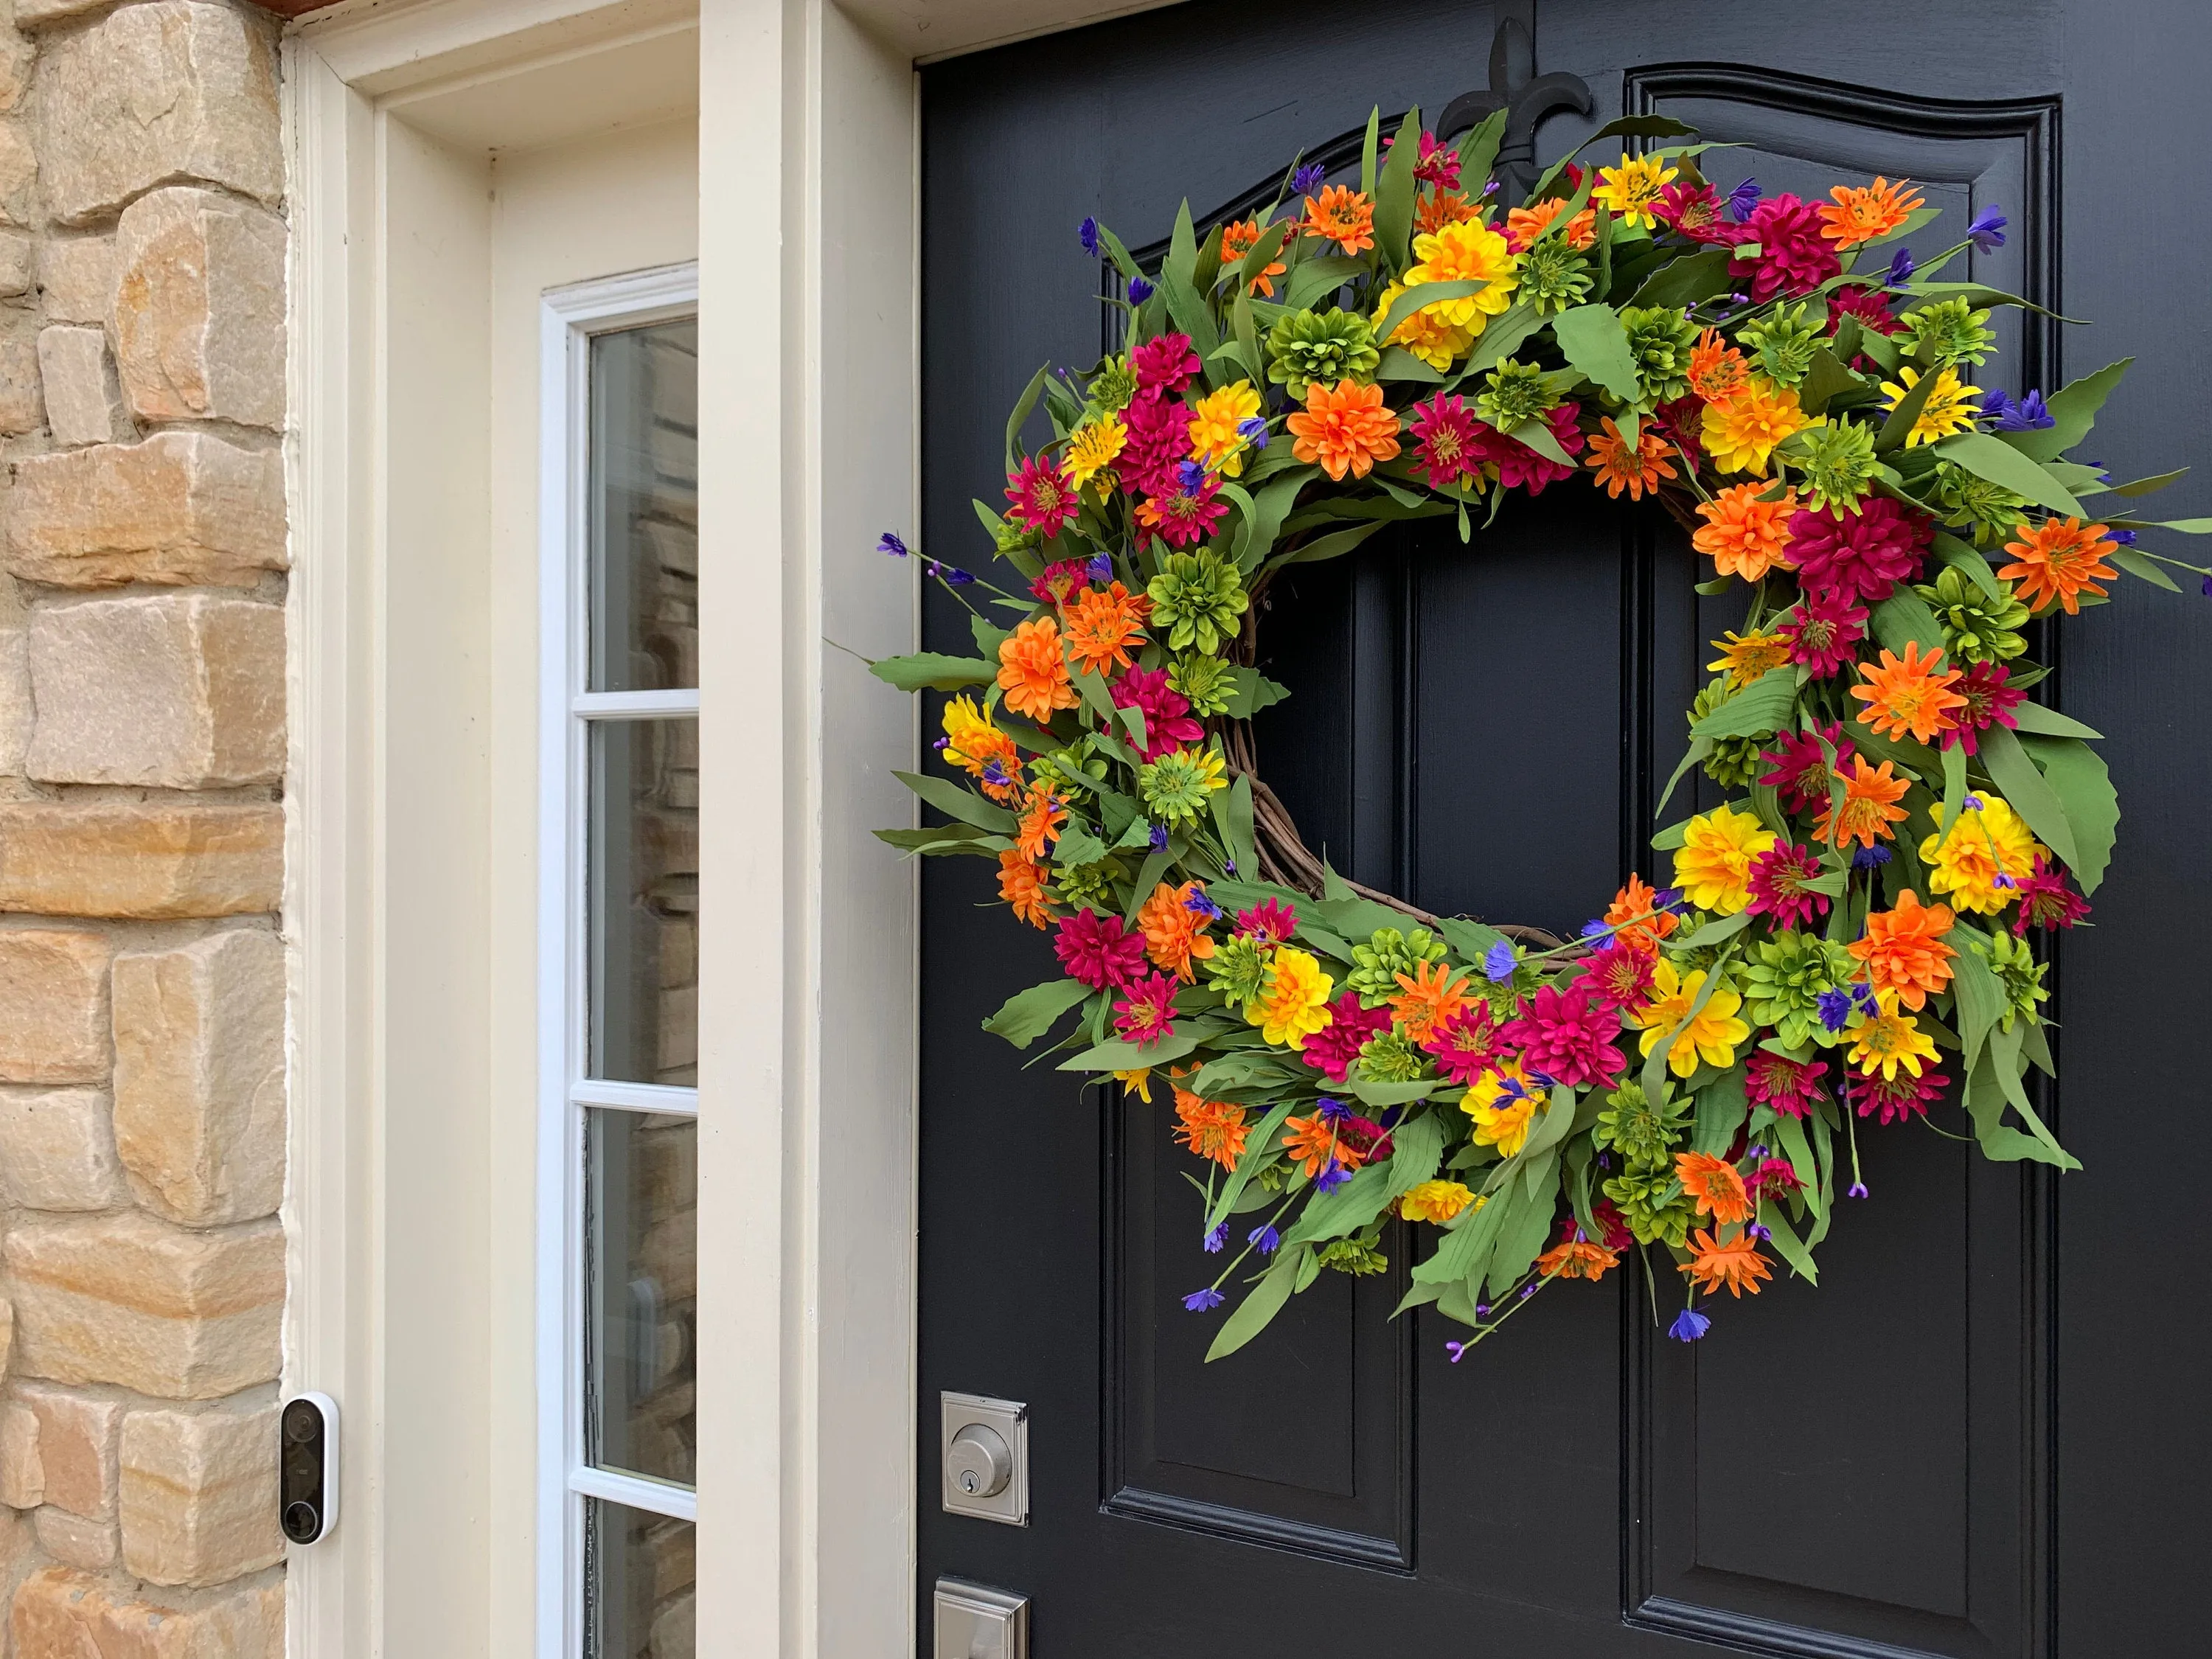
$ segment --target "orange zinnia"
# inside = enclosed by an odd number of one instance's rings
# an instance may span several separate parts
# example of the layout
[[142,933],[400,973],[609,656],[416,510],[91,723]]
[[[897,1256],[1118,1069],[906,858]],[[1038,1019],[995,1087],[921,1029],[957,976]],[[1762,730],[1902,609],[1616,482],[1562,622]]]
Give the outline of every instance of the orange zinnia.
[[[1516,253],[1524,251],[1554,221],[1567,204],[1567,198],[1551,198],[1531,207],[1516,208],[1508,213],[1505,231],[1509,249]],[[1577,251],[1588,250],[1595,241],[1595,210],[1586,207],[1569,222],[1564,234],[1571,247]]]
[[2019,594],[2038,612],[2057,599],[2069,615],[2077,615],[2081,593],[2103,597],[2107,592],[2099,581],[2117,576],[2117,571],[2102,562],[2101,544],[2108,527],[2100,523],[2083,526],[2077,518],[2069,517],[2062,522],[2049,519],[2027,532],[2024,540],[2007,544],[2005,550],[2016,559],[1996,572],[2001,579],[2019,580]]
[[1413,976],[1401,974],[1395,975],[1402,993],[1390,1000],[1393,1012],[1404,1026],[1406,1035],[1416,1042],[1425,1042],[1435,1026],[1446,1023],[1476,1000],[1465,993],[1466,977],[1455,977],[1448,965],[1442,963],[1417,963]]
[[1480,210],[1463,192],[1440,188],[1422,198],[1416,209],[1414,230],[1417,234],[1432,234],[1449,224],[1479,217]]
[[1049,843],[1059,837],[1059,826],[1068,816],[1063,804],[1044,789],[1032,789],[1018,818],[1018,845],[1023,857],[1040,863],[1047,855]]
[[1748,365],[1740,350],[1725,342],[1714,327],[1706,326],[1691,349],[1686,377],[1693,393],[1708,401],[1721,399],[1742,386],[1748,380]]
[[1911,890],[1902,891],[1893,911],[1871,913],[1866,917],[1864,934],[1848,946],[1850,954],[1866,965],[1868,983],[1887,1006],[1893,1000],[1917,1012],[1924,1006],[1927,994],[1941,992],[1954,976],[1948,960],[1958,953],[1938,937],[1951,929],[1956,918],[1947,905],[1923,905]]
[[1077,597],[1066,617],[1066,644],[1080,672],[1104,672],[1109,665],[1123,668],[1133,665],[1127,647],[1142,640],[1142,624],[1149,617],[1150,605],[1146,596],[1132,594],[1116,580],[1104,592],[1086,586]]
[[1757,1295],[1760,1281],[1771,1279],[1771,1271],[1765,1259],[1759,1254],[1752,1237],[1743,1233],[1724,1244],[1717,1242],[1711,1230],[1701,1230],[1691,1237],[1692,1261],[1681,1268],[1706,1294],[1714,1294],[1723,1284],[1739,1299],[1745,1288]]
[[1000,645],[997,683],[1005,692],[1006,706],[1017,713],[1042,722],[1048,721],[1056,709],[1078,707],[1080,699],[1073,686],[1061,648],[1058,626],[1049,616],[1023,623]]
[[1785,489],[1779,498],[1770,501],[1759,499],[1770,485],[1747,482],[1725,489],[1711,501],[1698,504],[1696,512],[1708,521],[1692,536],[1693,548],[1712,558],[1717,574],[1738,575],[1749,583],[1760,580],[1771,570],[1794,568],[1787,551],[1790,536],[1790,520],[1798,507],[1794,489]]
[[1684,1151],[1675,1155],[1676,1175],[1686,1193],[1696,1200],[1697,1214],[1711,1217],[1717,1224],[1737,1224],[1749,1218],[1754,1209],[1741,1176],[1732,1164],[1706,1154]]
[[1225,1170],[1233,1170],[1242,1158],[1249,1131],[1243,1106],[1206,1100],[1177,1085],[1175,1089],[1176,1109],[1179,1122],[1173,1133],[1174,1140],[1200,1157],[1212,1160]]
[[[1259,241],[1263,228],[1255,218],[1225,224],[1223,228],[1222,258],[1224,267],[1242,259]],[[1272,297],[1274,291],[1272,278],[1284,274],[1287,266],[1280,261],[1272,261],[1251,283],[1249,291],[1263,298]]]
[[1347,378],[1331,389],[1316,383],[1309,387],[1305,412],[1290,414],[1285,423],[1294,436],[1293,455],[1300,463],[1319,463],[1333,481],[1341,482],[1348,470],[1357,477],[1365,477],[1376,462],[1395,458],[1400,452],[1398,416],[1383,405],[1383,390],[1379,385],[1361,385]]
[[1000,890],[1001,897],[1011,904],[1018,919],[1043,930],[1056,914],[1044,886],[1042,869],[1017,848],[1006,848],[998,854],[1000,866]]
[[1895,230],[1924,202],[1906,179],[1893,184],[1879,176],[1870,187],[1835,186],[1830,191],[1833,203],[1819,205],[1822,237],[1837,244],[1838,251],[1850,249]]
[[1172,972],[1186,982],[1195,981],[1193,962],[1212,957],[1216,942],[1204,932],[1209,919],[1189,910],[1186,901],[1200,888],[1194,880],[1176,886],[1161,882],[1139,911],[1138,922],[1145,938],[1148,957],[1156,966]]
[[1633,453],[1611,416],[1601,418],[1601,431],[1590,438],[1586,465],[1596,471],[1610,497],[1616,498],[1626,489],[1632,500],[1640,500],[1647,489],[1656,493],[1659,482],[1677,476],[1667,459],[1668,444],[1647,423],[1640,427],[1638,443]]
[[1352,255],[1372,246],[1373,204],[1365,194],[1344,185],[1328,185],[1306,200],[1302,228],[1306,234],[1336,242],[1344,254]]
[[1300,1163],[1309,1178],[1317,1176],[1324,1164],[1333,1158],[1340,1168],[1355,1171],[1364,1160],[1361,1152],[1338,1140],[1334,1126],[1319,1111],[1307,1117],[1290,1116],[1284,1121],[1287,1131],[1281,1143],[1290,1152],[1291,1161]]
[[1852,771],[1844,775],[1844,794],[1832,826],[1830,803],[1823,800],[1816,821],[1816,830],[1828,845],[1840,847],[1845,840],[1855,840],[1869,848],[1878,839],[1893,838],[1892,824],[1906,817],[1907,811],[1895,804],[1907,791],[1911,780],[1893,776],[1892,762],[1884,760],[1876,770],[1863,755],[1851,757]]
[[1877,665],[1861,667],[1862,683],[1850,688],[1850,696],[1869,704],[1856,716],[1858,722],[1881,734],[1900,739],[1908,734],[1923,744],[1958,724],[1953,711],[1966,706],[1966,698],[1950,689],[1963,677],[1958,670],[1942,672],[1944,654],[1939,648],[1922,656],[1917,641],[1907,641],[1902,659],[1884,647]]
[[1577,1237],[1558,1245],[1537,1258],[1534,1267],[1547,1277],[1597,1280],[1619,1262],[1617,1252]]
[[1626,946],[1648,957],[1656,953],[1662,940],[1677,930],[1680,919],[1672,912],[1656,909],[1656,890],[1633,873],[1604,914],[1604,921],[1617,927],[1616,936]]

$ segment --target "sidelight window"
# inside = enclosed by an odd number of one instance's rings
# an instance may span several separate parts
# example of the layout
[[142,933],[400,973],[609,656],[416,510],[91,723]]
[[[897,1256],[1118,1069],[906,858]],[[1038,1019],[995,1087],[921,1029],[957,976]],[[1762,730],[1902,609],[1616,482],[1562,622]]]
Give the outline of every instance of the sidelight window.
[[545,299],[542,466],[544,697],[541,855],[540,1443],[539,1653],[550,1659],[690,1659],[693,1650],[696,1395],[698,855],[696,269],[686,266],[556,290]]

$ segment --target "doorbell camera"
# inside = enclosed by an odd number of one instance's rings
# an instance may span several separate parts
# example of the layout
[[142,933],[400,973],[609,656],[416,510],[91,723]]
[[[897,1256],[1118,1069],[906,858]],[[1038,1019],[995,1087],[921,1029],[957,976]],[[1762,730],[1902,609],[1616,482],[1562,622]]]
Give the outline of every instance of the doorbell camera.
[[335,1400],[319,1392],[307,1392],[286,1401],[280,1414],[280,1523],[284,1534],[293,1544],[309,1545],[323,1538],[337,1522],[340,1460],[338,1407]]

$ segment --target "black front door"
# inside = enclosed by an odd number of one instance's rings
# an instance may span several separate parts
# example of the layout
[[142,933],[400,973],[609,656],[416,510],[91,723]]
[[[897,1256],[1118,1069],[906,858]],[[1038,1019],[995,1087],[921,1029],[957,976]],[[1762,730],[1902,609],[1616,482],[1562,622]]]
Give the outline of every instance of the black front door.
[[[1056,972],[1043,938],[1009,921],[979,860],[933,861],[924,872],[919,1598],[944,1574],[1029,1595],[1038,1659],[1201,1659],[1446,1650],[1544,1659],[1723,1649],[1781,1655],[2184,1655],[2212,1650],[2196,1600],[2212,1534],[2198,1496],[2212,1473],[2200,1267],[2211,1234],[2194,1159],[2212,890],[2199,865],[2212,778],[2206,614],[2134,586],[2069,629],[2055,685],[2065,708],[2102,730],[2126,817],[2094,930],[2067,938],[2058,966],[2063,1085],[2045,1111],[2086,1170],[2056,1178],[1914,1127],[1861,1134],[1868,1200],[1844,1212],[1822,1257],[1822,1286],[1778,1283],[1693,1349],[1665,1340],[1638,1279],[1563,1290],[1455,1364],[1431,1312],[1389,1320],[1406,1262],[1375,1279],[1326,1274],[1256,1342],[1216,1364],[1179,1295],[1212,1278],[1165,1108],[1077,1085],[976,1029],[1006,995]],[[1249,8],[1206,0],[936,65],[925,73],[923,541],[935,556],[979,563],[969,497],[996,498],[1003,416],[1038,362],[1097,356],[1099,273],[1073,233],[1093,213],[1138,244],[1164,234],[1182,197],[1202,216],[1352,127],[1484,87],[1501,13],[1533,29],[1535,69],[1584,82],[1593,112],[1555,112],[1536,138],[1545,162],[1617,114],[1659,110],[1743,147],[1708,160],[1723,187],[1751,174],[1768,193],[1909,175],[1946,214],[1924,240],[1996,204],[2012,233],[1972,274],[2095,325],[2008,324],[2000,383],[2045,388],[2130,352],[2144,357],[2098,427],[2115,470],[2136,477],[2190,460],[2212,370],[2205,313],[2208,14],[2179,0],[1904,0],[1827,7],[1628,0]],[[1638,866],[1717,615],[1678,532],[1587,489],[1516,499],[1470,549],[1410,535],[1279,588],[1261,643],[1291,697],[1258,731],[1267,773],[1339,867],[1435,910],[1572,928]],[[939,1391],[1017,1399],[1030,1406],[1032,1524],[1013,1529],[939,1509]],[[964,617],[933,599],[925,645],[965,653]]]

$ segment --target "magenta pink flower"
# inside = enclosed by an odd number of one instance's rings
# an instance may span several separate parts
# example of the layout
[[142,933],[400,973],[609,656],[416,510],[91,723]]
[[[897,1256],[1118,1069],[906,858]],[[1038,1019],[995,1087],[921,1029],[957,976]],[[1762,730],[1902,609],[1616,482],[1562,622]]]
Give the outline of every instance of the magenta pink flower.
[[1173,1033],[1176,998],[1179,981],[1173,975],[1157,972],[1133,976],[1127,986],[1128,996],[1116,1001],[1116,1030],[1126,1039],[1143,1047],[1152,1045]]
[[1480,1000],[1456,1009],[1447,1019],[1435,1023],[1421,1045],[1436,1060],[1439,1072],[1454,1083],[1470,1086],[1502,1052],[1500,1035],[1489,1003]]
[[1889,296],[1880,289],[1854,283],[1843,285],[1830,293],[1827,332],[1832,337],[1845,316],[1856,317],[1863,327],[1889,336],[1905,331],[1906,326],[1893,315]]
[[1087,568],[1085,560],[1069,559],[1050,562],[1030,585],[1030,591],[1034,598],[1044,604],[1067,604],[1087,583]]
[[1136,345],[1129,353],[1131,369],[1139,390],[1181,393],[1198,374],[1201,365],[1189,337],[1182,333],[1168,333]]
[[1746,1095],[1753,1103],[1765,1105],[1783,1115],[1802,1119],[1825,1097],[1824,1079],[1826,1066],[1820,1062],[1798,1062],[1765,1048],[1753,1050],[1746,1069]]
[[1758,778],[1760,786],[1776,788],[1792,813],[1815,810],[1829,799],[1832,776],[1820,740],[1825,737],[1835,751],[1837,769],[1847,769],[1856,750],[1838,722],[1809,731],[1780,735],[1778,749],[1761,752],[1759,758],[1774,769]]
[[1172,547],[1182,548],[1211,536],[1217,522],[1227,513],[1230,503],[1219,495],[1217,480],[1212,473],[1200,471],[1195,481],[1183,477],[1173,490],[1152,495],[1138,511],[1139,522],[1157,531]]
[[1371,1037],[1390,1028],[1393,1015],[1388,1006],[1373,1010],[1364,1009],[1357,992],[1347,991],[1328,1005],[1334,1018],[1328,1026],[1307,1036],[1302,1055],[1306,1064],[1323,1071],[1334,1083],[1344,1082],[1363,1045]]
[[1916,1114],[1924,1118],[1929,1107],[1950,1080],[1945,1074],[1928,1069],[1917,1078],[1900,1069],[1893,1079],[1879,1074],[1849,1077],[1845,1087],[1846,1098],[1862,1118],[1879,1114],[1879,1122],[1885,1126]]
[[1182,403],[1157,391],[1139,392],[1124,411],[1128,437],[1115,467],[1129,493],[1153,495],[1174,493],[1180,487],[1179,465],[1188,452],[1188,409]]
[[1953,712],[1956,724],[1941,732],[1942,747],[1960,744],[1967,755],[1976,755],[1980,734],[1994,726],[2016,729],[2017,720],[2012,711],[2025,698],[2025,690],[2009,684],[2009,667],[2003,665],[1976,663],[1970,665],[1954,690],[1967,699],[1965,706]]
[[1259,905],[1238,912],[1235,936],[1254,938],[1267,947],[1280,944],[1293,937],[1297,926],[1297,915],[1293,906],[1271,897]]
[[1407,411],[1413,418],[1409,430],[1419,448],[1413,468],[1425,473],[1431,484],[1448,484],[1458,479],[1474,476],[1490,453],[1486,440],[1493,434],[1468,412],[1463,398],[1439,393],[1425,403],[1417,403]]
[[1831,905],[1827,896],[1810,890],[1808,884],[1822,874],[1820,864],[1809,848],[1778,841],[1753,863],[1748,878],[1750,896],[1744,908],[1752,914],[1769,915],[1779,926],[1795,928],[1809,925],[1816,915],[1826,915]]
[[1686,185],[1676,183],[1663,186],[1660,200],[1653,206],[1656,216],[1679,234],[1692,240],[1710,246],[1730,246],[1746,239],[1743,228],[1725,218],[1723,200],[1717,196],[1709,184]]
[[[1540,495],[1549,483],[1577,476],[1572,465],[1564,467],[1522,443],[1477,422],[1475,429],[1484,437],[1483,459],[1497,464],[1500,482],[1509,488],[1525,488],[1531,495]],[[1585,440],[1578,427],[1579,406],[1571,400],[1547,412],[1546,418],[1562,450],[1571,457],[1581,454]]]
[[1640,951],[1617,935],[1589,959],[1577,984],[1587,985],[1594,996],[1619,1008],[1643,1000],[1655,975],[1656,954]]
[[1785,1198],[1801,1189],[1804,1184],[1796,1173],[1792,1164],[1785,1158],[1765,1156],[1761,1158],[1744,1184],[1755,1202],[1763,1198]]
[[1595,1080],[1611,1086],[1626,1063],[1616,1043],[1622,1025],[1619,1006],[1593,994],[1589,985],[1579,981],[1564,992],[1553,986],[1541,987],[1522,1005],[1520,1015],[1504,1026],[1499,1035],[1505,1044],[1519,1049],[1525,1067],[1574,1087]]
[[1750,276],[1749,293],[1753,302],[1763,303],[1779,295],[1808,293],[1839,271],[1840,264],[1835,244],[1821,237],[1822,222],[1814,206],[1787,192],[1761,200],[1742,227],[1741,241],[1760,246]]
[[2038,854],[2032,874],[2019,883],[2019,909],[2013,924],[2015,933],[2023,936],[2030,924],[2049,930],[2071,927],[2091,911],[2087,902],[2065,886],[2063,868],[2049,863],[2043,855]]
[[1015,473],[1009,475],[1006,495],[1011,505],[1009,515],[1023,525],[1046,536],[1052,535],[1075,516],[1079,506],[1078,493],[1066,481],[1055,464],[1040,458],[1028,458]]
[[1199,742],[1205,734],[1201,723],[1189,717],[1189,701],[1170,687],[1167,669],[1146,670],[1131,666],[1109,688],[1114,704],[1138,709],[1144,717],[1146,742],[1141,758],[1150,763],[1178,746]]
[[1130,931],[1119,916],[1103,916],[1086,907],[1060,921],[1054,947],[1067,975],[1094,990],[1108,988],[1122,990],[1133,988],[1145,966],[1145,940],[1141,933]]
[[1799,511],[1791,518],[1789,549],[1801,587],[1809,595],[1836,588],[1856,593],[1872,605],[1887,599],[1898,584],[1917,574],[1932,536],[1932,525],[1926,516],[1885,496],[1869,496],[1861,502],[1856,514],[1827,509]]
[[1807,593],[1777,629],[1788,646],[1793,661],[1807,667],[1814,679],[1826,679],[1852,661],[1866,635],[1869,612],[1847,587]]

